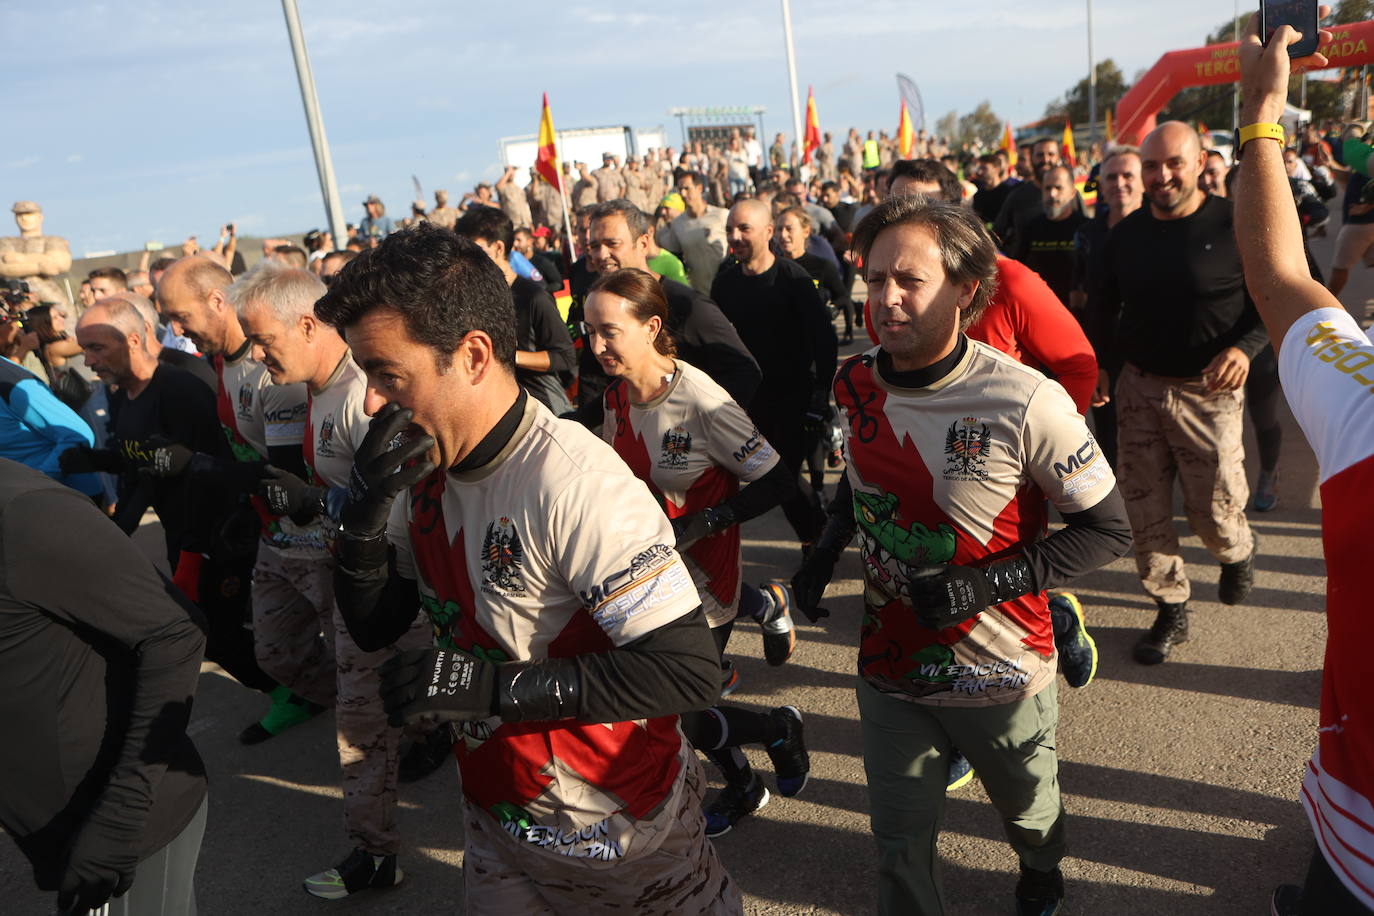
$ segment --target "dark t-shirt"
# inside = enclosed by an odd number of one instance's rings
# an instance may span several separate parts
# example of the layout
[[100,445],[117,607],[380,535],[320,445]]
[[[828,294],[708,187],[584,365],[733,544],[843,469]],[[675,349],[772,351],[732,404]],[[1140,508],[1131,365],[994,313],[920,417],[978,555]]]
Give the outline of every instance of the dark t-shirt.
[[997,218],[1006,199],[1018,183],[1007,180],[992,188],[979,190],[975,194],[972,201],[972,206],[982,222],[986,224],[992,224]]
[[1021,247],[1021,236],[1028,224],[1043,212],[1042,192],[1038,185],[1030,181],[1025,181],[1014,186],[1007,195],[994,221],[994,232],[1001,244],[1001,250],[1009,256],[1019,260],[1018,253],[1024,253]]
[[[125,448],[125,444],[142,443],[159,436],[203,453],[228,459],[231,455],[217,417],[215,393],[191,374],[162,363],[157,367],[148,385],[136,398],[130,399],[124,389],[110,393],[110,428],[114,447]],[[220,504],[209,499],[207,489],[189,484],[187,475],[157,479],[131,470],[119,476],[116,523],[129,534],[138,527],[143,512],[150,506],[156,511],[164,529],[169,560],[174,565],[181,549],[207,550],[213,527],[224,519],[214,508]]]
[[1235,346],[1252,359],[1267,344],[1267,335],[1247,292],[1233,229],[1233,207],[1229,200],[1208,196],[1196,212],[1182,219],[1156,220],[1148,203],[1122,220],[1108,234],[1105,246],[1102,293],[1096,307],[1094,339],[1102,365],[1115,369],[1123,360],[1157,375],[1186,378],[1197,377],[1222,349]]
[[1367,224],[1374,223],[1374,210],[1363,214],[1351,215],[1350,210],[1351,206],[1362,202],[1361,198],[1370,182],[1369,178],[1357,172],[1351,171],[1342,203],[1343,222],[1347,224]]
[[1067,307],[1069,292],[1073,287],[1075,244],[1075,234],[1088,219],[1075,209],[1064,219],[1056,221],[1043,214],[1028,224],[1025,231],[1025,255],[1022,262],[1041,276]]
[[165,347],[159,352],[158,359],[159,363],[163,364],[190,374],[204,383],[212,393],[216,392],[218,387],[218,380],[214,367],[209,360],[199,356],[169,347]]
[[32,863],[39,888],[56,890],[68,841],[88,817],[100,824],[107,845],[132,850],[140,861],[168,844],[192,818],[207,792],[204,766],[185,730],[205,645],[200,614],[157,572],[150,561],[84,496],[16,463],[0,459],[0,720],[6,724],[7,740],[0,745],[0,822]]
[[712,296],[755,358],[763,375],[754,404],[805,406],[810,401],[814,386],[829,386],[837,367],[837,342],[835,332],[810,276],[794,261],[776,258],[772,267],[758,275],[746,275],[739,263],[723,265],[712,286]]
[[533,251],[529,258],[530,262],[539,272],[543,279],[543,285],[551,293],[555,293],[560,290],[564,282],[557,263],[553,258],[543,252]]
[[550,372],[542,372],[521,368],[516,369],[517,380],[530,394],[557,413],[562,413],[570,406],[562,389],[571,382],[577,361],[572,339],[552,297],[542,284],[532,279],[517,277],[511,287],[516,316],[517,349],[528,351],[549,351]]
[[824,305],[839,307],[849,298],[849,293],[835,264],[825,259],[809,253],[804,253],[795,260],[807,273],[812,278]]

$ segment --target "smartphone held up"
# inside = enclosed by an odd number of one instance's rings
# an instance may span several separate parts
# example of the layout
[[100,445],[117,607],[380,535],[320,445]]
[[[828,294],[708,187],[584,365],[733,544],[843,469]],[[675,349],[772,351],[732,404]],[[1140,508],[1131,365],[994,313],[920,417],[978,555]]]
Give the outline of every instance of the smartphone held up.
[[1301,58],[1315,53],[1319,47],[1318,10],[1317,0],[1261,0],[1260,10],[1261,20],[1261,36],[1266,47],[1278,27],[1286,24],[1301,34],[1301,38],[1287,49],[1290,57]]

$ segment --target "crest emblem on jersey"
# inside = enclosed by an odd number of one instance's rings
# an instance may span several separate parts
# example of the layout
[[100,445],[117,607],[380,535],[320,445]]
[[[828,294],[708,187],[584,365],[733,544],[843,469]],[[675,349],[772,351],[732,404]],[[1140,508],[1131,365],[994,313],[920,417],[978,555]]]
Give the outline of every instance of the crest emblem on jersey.
[[330,414],[325,417],[320,426],[317,445],[315,449],[316,455],[327,456],[333,456],[332,443],[335,426],[334,414]]
[[524,560],[524,548],[517,530],[509,518],[504,517],[488,524],[483,542],[482,553],[483,590],[509,596],[525,596],[526,590],[521,572]]
[[990,428],[973,417],[965,417],[951,424],[947,432],[945,445],[946,463],[943,476],[947,480],[986,480],[989,476],[984,466],[991,443]]
[[240,386],[238,394],[238,412],[241,419],[252,419],[253,399],[253,390],[251,384],[245,383]]
[[662,440],[659,467],[667,469],[685,469],[688,465],[688,457],[691,451],[692,436],[683,426],[676,426],[666,432]]

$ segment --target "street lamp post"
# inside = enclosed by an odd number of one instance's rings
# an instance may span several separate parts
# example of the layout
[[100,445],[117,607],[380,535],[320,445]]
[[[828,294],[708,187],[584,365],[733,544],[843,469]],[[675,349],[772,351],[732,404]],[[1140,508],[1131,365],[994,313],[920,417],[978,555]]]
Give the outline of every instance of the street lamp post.
[[1096,143],[1097,117],[1097,78],[1093,42],[1093,5],[1092,0],[1087,0],[1087,41],[1089,72],[1089,117],[1090,121],[1089,136],[1090,149],[1092,144]]
[[[790,88],[790,97],[794,131],[794,141],[800,158],[803,148],[802,129],[792,32],[789,0],[781,0],[783,23]],[[764,137],[760,137],[761,145],[764,141]]]
[[319,106],[318,99],[295,0],[282,0],[283,7],[301,92],[328,224],[336,245],[341,247],[347,240],[346,226],[336,184],[331,156]]

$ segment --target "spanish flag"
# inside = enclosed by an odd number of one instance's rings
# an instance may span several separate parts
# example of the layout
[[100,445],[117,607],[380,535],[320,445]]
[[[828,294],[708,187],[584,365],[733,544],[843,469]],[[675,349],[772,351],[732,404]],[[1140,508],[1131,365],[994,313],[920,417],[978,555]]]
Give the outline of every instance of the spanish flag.
[[1064,160],[1070,167],[1076,167],[1076,154],[1071,123],[1066,119],[1062,140],[1062,152]]
[[806,118],[802,159],[802,163],[809,163],[813,152],[821,146],[821,135],[818,115],[812,88],[808,87],[807,113]]
[[1105,136],[1108,143],[1115,141],[1112,109],[1109,106],[1106,111],[1105,122]]
[[535,168],[537,174],[555,188],[562,191],[561,178],[561,168],[558,158],[556,140],[550,108],[546,92],[543,96],[543,104],[539,130],[537,158]]
[[899,117],[899,124],[897,132],[898,148],[900,159],[906,159],[910,158],[914,143],[914,130],[904,98],[901,102]]
[[1006,154],[1009,166],[1013,168],[1017,165],[1018,159],[1017,148],[1011,128],[1010,123],[1006,122],[1003,135],[999,145],[1000,149]]

